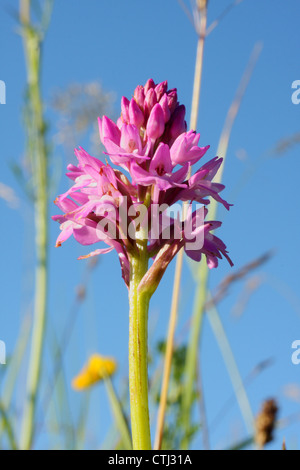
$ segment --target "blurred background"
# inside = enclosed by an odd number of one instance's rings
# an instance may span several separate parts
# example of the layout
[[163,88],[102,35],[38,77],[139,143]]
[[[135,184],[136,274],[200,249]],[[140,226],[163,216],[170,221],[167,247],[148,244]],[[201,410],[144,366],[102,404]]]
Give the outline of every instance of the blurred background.
[[[226,244],[234,264],[232,270],[225,261],[209,275],[209,289],[218,296],[218,316],[205,317],[199,350],[199,387],[201,399],[195,399],[192,412],[195,431],[190,440],[190,449],[226,449],[248,440],[248,447],[253,448],[251,431],[239,404],[240,386],[229,350],[229,344],[253,414],[257,416],[265,399],[275,399],[279,410],[274,439],[267,449],[280,449],[284,438],[289,449],[299,449],[300,413],[300,366],[292,363],[292,342],[300,340],[299,251],[299,180],[300,106],[292,102],[292,83],[299,79],[299,1],[265,0],[210,0],[208,4],[208,26],[213,25],[205,43],[202,86],[197,130],[201,133],[201,145],[210,145],[209,158],[215,157],[226,116],[245,73],[248,80],[230,136],[223,180],[226,187],[222,197],[234,204],[229,213],[221,209],[216,219],[224,221],[219,234]],[[75,162],[73,149],[81,145],[92,155],[104,158],[97,132],[97,117],[105,114],[115,119],[119,115],[121,96],[131,97],[136,86],[152,78],[157,83],[167,79],[170,88],[177,88],[180,102],[184,104],[190,117],[197,39],[193,21],[193,2],[172,0],[145,2],[137,1],[31,1],[30,21],[45,34],[41,36],[41,72],[39,84],[44,108],[42,137],[45,141],[48,166],[49,230],[47,320],[35,417],[34,448],[114,448],[117,439],[105,386],[100,383],[89,391],[80,393],[72,389],[71,382],[93,352],[116,358],[118,369],[112,380],[127,413],[128,298],[115,252],[105,255],[93,262],[76,258],[91,251],[71,239],[61,248],[54,248],[60,227],[49,218],[59,212],[52,202],[58,194],[66,191],[69,183],[64,175],[68,163]],[[6,343],[7,365],[0,365],[1,446],[6,449],[12,444],[4,422],[8,420],[18,442],[21,427],[28,369],[35,285],[36,233],[32,187],[32,166],[28,157],[30,120],[29,101],[19,2],[15,0],[0,0],[0,79],[6,83],[6,104],[0,104],[1,134],[0,205],[2,217],[0,237],[1,255],[1,300],[0,339]],[[168,326],[175,261],[169,268],[151,302],[149,324],[149,342],[151,389],[151,421],[154,434],[164,346]],[[193,278],[193,267],[185,260],[184,264],[176,338],[179,352],[187,343],[196,285]],[[174,374],[167,418],[170,426],[177,412],[180,380]],[[172,436],[166,436],[166,442],[177,443]]]

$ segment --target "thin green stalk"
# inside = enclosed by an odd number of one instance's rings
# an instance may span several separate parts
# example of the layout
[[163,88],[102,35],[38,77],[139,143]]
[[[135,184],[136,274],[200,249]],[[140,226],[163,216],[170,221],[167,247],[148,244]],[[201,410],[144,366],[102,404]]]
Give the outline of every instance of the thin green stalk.
[[253,435],[254,429],[254,420],[255,420],[247,394],[243,381],[240,375],[238,367],[228,339],[218,312],[216,307],[213,303],[209,309],[208,308],[207,315],[219,346],[228,371],[235,393],[248,433]]
[[145,235],[141,229],[140,238],[137,242],[139,249],[139,254],[136,254],[131,257],[131,270],[129,292],[130,313],[129,320],[129,377],[130,397],[132,440],[134,450],[147,450],[151,449],[151,443],[148,398],[148,348],[147,344],[148,340],[148,313],[150,298],[150,294],[146,292],[139,292],[138,287],[148,268],[147,238],[143,239]]
[[76,445],[75,450],[78,450],[83,449],[88,427],[87,428],[87,423],[89,414],[90,404],[90,394],[88,391],[83,397],[81,401],[79,416],[79,417],[75,432],[76,438]]
[[43,108],[40,87],[40,70],[41,40],[40,33],[30,25],[30,4],[29,0],[20,3],[21,19],[23,27],[23,35],[27,69],[28,83],[28,110],[29,114],[28,135],[28,146],[30,153],[35,193],[35,202],[34,206],[35,216],[36,244],[35,296],[32,340],[27,381],[27,392],[22,425],[20,443],[22,449],[31,449],[34,436],[34,423],[41,369],[41,365],[45,332],[47,297],[47,257],[48,235],[48,184],[47,151],[45,139],[45,124],[43,114]]
[[30,449],[32,445],[34,433],[34,422],[39,383],[40,379],[43,345],[45,333],[46,313],[47,285],[47,264],[46,260],[47,242],[47,223],[43,218],[47,212],[46,204],[42,202],[36,206],[36,227],[37,231],[36,240],[38,247],[38,258],[35,275],[36,279],[35,291],[36,290],[33,331],[27,383],[27,396],[23,419],[21,435],[21,449]]
[[18,450],[17,444],[12,426],[5,409],[2,404],[1,402],[0,404],[0,415],[2,419],[3,423],[4,429],[5,430],[10,444],[11,450]]
[[126,450],[132,450],[132,443],[130,434],[125,416],[123,410],[121,403],[115,391],[112,383],[109,377],[106,377],[104,380],[107,392],[110,402],[112,411],[114,418],[122,439],[122,442]]
[[196,382],[199,340],[201,336],[203,321],[204,309],[206,302],[206,288],[208,276],[208,270],[199,270],[199,280],[195,298],[193,311],[190,330],[190,336],[187,351],[185,370],[185,378],[183,398],[183,414],[185,433],[185,437],[182,443],[183,450],[188,448],[189,440],[190,418],[194,392],[194,385]]

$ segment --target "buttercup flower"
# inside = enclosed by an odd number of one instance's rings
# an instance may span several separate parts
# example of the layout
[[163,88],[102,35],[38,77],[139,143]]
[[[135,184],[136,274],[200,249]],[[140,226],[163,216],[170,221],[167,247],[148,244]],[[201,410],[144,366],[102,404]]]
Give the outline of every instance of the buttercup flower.
[[[157,271],[163,253],[166,266],[180,249],[185,247],[186,240],[191,238],[183,223],[179,239],[172,236],[166,240],[161,236],[163,228],[159,226],[155,231],[161,235],[154,245],[149,234],[154,223],[161,224],[159,216],[155,222],[150,217],[153,205],[158,204],[170,207],[182,201],[194,202],[207,206],[211,197],[229,209],[229,204],[219,196],[225,185],[214,183],[213,179],[222,163],[222,158],[214,158],[200,167],[192,176],[188,178],[191,168],[202,159],[210,146],[199,147],[200,134],[192,130],[188,131],[185,119],[185,107],[178,102],[176,89],[168,90],[168,85],[166,81],[156,85],[151,78],[145,85],[137,87],[131,100],[123,97],[121,103],[121,115],[116,124],[106,116],[99,118],[99,127],[100,139],[113,166],[91,156],[82,148],[76,149],[75,154],[78,160],[78,166],[69,165],[67,176],[75,182],[68,191],[57,198],[55,202],[64,214],[52,217],[61,224],[61,233],[56,241],[58,247],[72,235],[81,245],[90,245],[104,242],[108,247],[95,249],[88,256],[94,256],[116,250],[121,264],[123,278],[128,287],[130,278],[130,255],[138,250],[138,243],[133,235],[142,229],[144,237],[149,239],[148,252]],[[220,226],[220,221],[203,222],[203,244],[195,249],[186,249],[186,254],[194,260],[199,261],[205,255],[209,268],[217,267],[219,259],[224,257],[232,264],[227,252],[225,244],[211,232]],[[147,211],[142,218],[139,210],[142,203]],[[175,222],[170,218],[170,228]]]
[[73,379],[72,384],[73,388],[78,391],[84,390],[90,387],[104,379],[113,375],[116,370],[117,366],[116,362],[113,358],[105,357],[97,354],[93,354],[90,358],[87,364],[79,374]]

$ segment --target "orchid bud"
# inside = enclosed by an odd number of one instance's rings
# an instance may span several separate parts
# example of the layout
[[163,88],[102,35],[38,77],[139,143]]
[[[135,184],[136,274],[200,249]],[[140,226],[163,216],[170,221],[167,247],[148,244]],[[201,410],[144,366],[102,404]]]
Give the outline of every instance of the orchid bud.
[[147,136],[150,138],[155,140],[162,136],[164,132],[165,126],[165,121],[164,114],[162,108],[159,104],[156,104],[153,108],[150,114],[147,124]]
[[171,113],[168,104],[168,98],[166,92],[162,97],[159,103],[161,105],[164,115],[165,122],[166,124],[169,120],[171,116]]
[[143,111],[144,107],[145,94],[143,86],[139,85],[140,86],[137,86],[134,92],[134,98],[139,107],[140,107]]
[[139,128],[143,125],[144,121],[144,115],[140,108],[134,99],[133,98],[130,102],[129,107],[129,119],[130,123],[134,125],[138,128]]
[[127,124],[129,123],[129,100],[125,97],[123,96],[121,100],[121,109],[123,122]]
[[168,83],[169,82],[165,81],[159,84],[155,87],[155,91],[157,96],[157,100],[160,101],[160,100],[165,93],[167,92],[168,87]]
[[155,88],[155,84],[153,80],[154,79],[149,79],[146,83],[144,87],[145,96],[150,89],[154,89]]
[[147,93],[145,99],[145,113],[147,118],[149,116],[151,111],[156,104],[158,103],[155,91],[153,90],[155,89],[150,89]]
[[167,95],[168,97],[168,105],[171,113],[173,113],[175,110],[178,104],[177,91],[177,89],[173,89],[169,91]]

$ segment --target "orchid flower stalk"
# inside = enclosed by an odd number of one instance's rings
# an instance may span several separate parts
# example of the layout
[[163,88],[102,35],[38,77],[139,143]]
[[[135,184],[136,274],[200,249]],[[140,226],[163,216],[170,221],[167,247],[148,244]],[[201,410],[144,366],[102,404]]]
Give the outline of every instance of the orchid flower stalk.
[[[203,164],[191,177],[191,169],[204,157],[210,146],[199,147],[200,134],[192,130],[187,132],[185,117],[185,107],[178,102],[176,89],[169,90],[167,81],[157,84],[150,78],[144,86],[138,85],[131,100],[123,97],[121,103],[121,115],[116,124],[106,116],[99,118],[100,138],[111,163],[94,158],[81,148],[75,150],[79,166],[69,165],[67,176],[75,182],[68,191],[57,198],[55,202],[64,214],[52,217],[61,224],[61,232],[57,240],[58,247],[71,236],[83,245],[91,245],[103,242],[106,247],[96,249],[81,259],[106,253],[115,250],[118,256],[124,281],[128,289],[130,309],[129,322],[129,379],[133,449],[144,450],[151,448],[151,442],[148,403],[148,381],[147,344],[149,303],[171,261],[182,248],[192,260],[200,261],[204,254],[209,268],[218,267],[218,260],[224,257],[232,264],[224,243],[211,232],[220,227],[221,222],[206,220],[207,208],[211,198],[229,208],[229,204],[219,195],[225,186],[212,182],[223,160],[217,157]],[[181,219],[181,204],[185,200],[188,204],[185,219]]]

